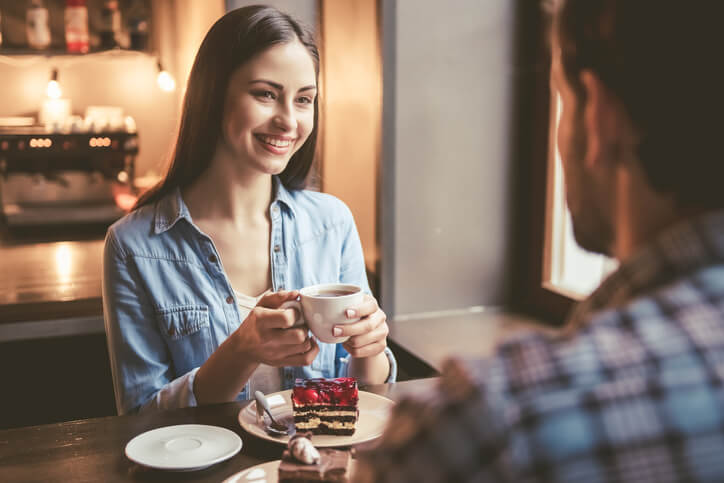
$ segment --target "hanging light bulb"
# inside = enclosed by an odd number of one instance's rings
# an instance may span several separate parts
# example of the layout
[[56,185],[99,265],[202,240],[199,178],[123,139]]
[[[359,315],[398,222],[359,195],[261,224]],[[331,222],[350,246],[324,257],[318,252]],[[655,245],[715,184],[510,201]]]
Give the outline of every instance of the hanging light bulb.
[[58,68],[53,68],[52,72],[51,77],[47,85],[46,92],[48,98],[54,99],[58,99],[62,96],[62,91],[58,82]]
[[157,81],[160,89],[167,92],[170,92],[174,90],[176,86],[175,80],[171,74],[164,70],[160,60],[158,60],[157,65],[158,70]]

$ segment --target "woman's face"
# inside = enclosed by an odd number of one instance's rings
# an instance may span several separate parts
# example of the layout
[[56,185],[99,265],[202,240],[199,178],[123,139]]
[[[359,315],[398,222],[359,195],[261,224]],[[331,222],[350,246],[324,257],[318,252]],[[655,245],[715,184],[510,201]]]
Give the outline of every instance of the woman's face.
[[226,96],[222,142],[232,156],[242,162],[242,167],[267,174],[279,174],[284,170],[291,157],[306,141],[314,126],[314,102],[317,92],[314,63],[307,49],[298,41],[273,46],[257,55],[241,66],[232,74]]

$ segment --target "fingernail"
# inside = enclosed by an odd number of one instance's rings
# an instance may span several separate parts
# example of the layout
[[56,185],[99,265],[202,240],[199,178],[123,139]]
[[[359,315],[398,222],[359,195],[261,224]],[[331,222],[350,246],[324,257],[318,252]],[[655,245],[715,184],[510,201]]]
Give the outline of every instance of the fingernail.
[[355,318],[357,315],[357,311],[353,309],[348,309],[347,308],[346,313],[347,318]]
[[333,336],[337,337],[342,335],[342,329],[338,327],[334,327],[333,330]]

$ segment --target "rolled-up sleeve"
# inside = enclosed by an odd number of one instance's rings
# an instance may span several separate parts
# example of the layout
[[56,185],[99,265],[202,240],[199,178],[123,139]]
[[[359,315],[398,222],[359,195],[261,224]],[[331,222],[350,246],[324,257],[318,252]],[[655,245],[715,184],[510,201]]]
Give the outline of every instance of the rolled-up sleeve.
[[178,408],[197,405],[192,388],[196,369],[178,377],[174,377],[170,354],[156,322],[155,310],[149,300],[141,278],[131,258],[126,255],[112,227],[106,237],[104,249],[102,291],[103,295],[104,320],[117,410],[120,415],[138,410]]
[[[335,362],[336,377],[347,377],[348,375],[349,365],[351,357],[341,344],[337,344],[337,352]],[[393,353],[389,347],[385,347],[384,352],[389,362],[390,368],[388,376],[384,383],[389,383],[396,382],[397,376],[397,363]]]

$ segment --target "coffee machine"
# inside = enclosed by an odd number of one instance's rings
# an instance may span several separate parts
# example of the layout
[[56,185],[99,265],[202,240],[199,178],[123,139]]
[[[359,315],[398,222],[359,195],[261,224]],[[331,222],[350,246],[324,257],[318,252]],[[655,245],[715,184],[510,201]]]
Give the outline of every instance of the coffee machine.
[[81,132],[59,132],[44,126],[20,126],[0,127],[0,211],[7,226],[50,225],[81,223],[110,223],[125,213],[118,202],[119,196],[131,197],[134,193],[133,187],[135,159],[138,153],[138,135],[135,129],[96,130]]

